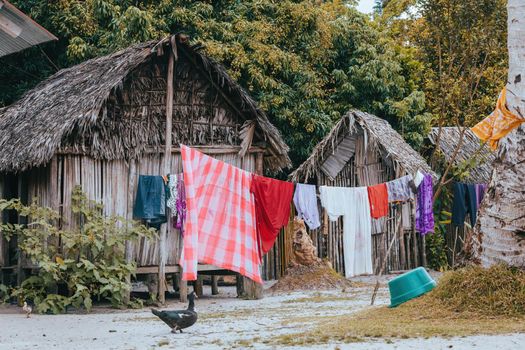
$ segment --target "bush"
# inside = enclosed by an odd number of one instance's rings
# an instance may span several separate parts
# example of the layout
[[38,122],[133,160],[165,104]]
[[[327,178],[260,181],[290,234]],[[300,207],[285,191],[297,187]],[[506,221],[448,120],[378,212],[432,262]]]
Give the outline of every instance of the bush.
[[[72,210],[75,224],[69,229],[59,229],[56,223],[60,215],[52,209],[40,207],[35,203],[26,206],[17,199],[8,201],[0,199],[0,210],[15,210],[22,217],[27,218],[27,224],[2,224],[0,228],[6,238],[17,236],[19,249],[34,263],[40,268],[38,274],[25,280],[19,288],[15,288],[11,295],[21,300],[29,299],[33,301],[39,313],[65,313],[69,306],[91,310],[93,299],[106,299],[115,307],[124,306],[124,298],[131,288],[127,277],[133,274],[136,268],[135,264],[126,262],[125,255],[125,241],[137,242],[141,237],[152,238],[155,234],[155,230],[136,223],[128,221],[121,217],[105,216],[102,204],[89,200],[79,186],[72,191]],[[60,288],[67,288],[67,295],[61,295],[56,292]]]
[[444,234],[441,225],[435,225],[435,232],[427,234],[425,238],[427,259],[427,263],[429,268],[440,271],[444,270],[448,268],[448,263],[447,259],[446,250],[447,249]]

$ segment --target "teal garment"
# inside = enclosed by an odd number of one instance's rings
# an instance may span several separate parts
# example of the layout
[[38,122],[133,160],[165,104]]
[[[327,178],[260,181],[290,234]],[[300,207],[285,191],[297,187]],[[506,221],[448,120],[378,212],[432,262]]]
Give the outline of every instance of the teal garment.
[[139,178],[137,192],[135,200],[135,204],[133,210],[133,218],[139,220],[143,220],[152,226],[156,226],[167,222],[166,207],[166,186],[162,177],[158,176],[140,175]]

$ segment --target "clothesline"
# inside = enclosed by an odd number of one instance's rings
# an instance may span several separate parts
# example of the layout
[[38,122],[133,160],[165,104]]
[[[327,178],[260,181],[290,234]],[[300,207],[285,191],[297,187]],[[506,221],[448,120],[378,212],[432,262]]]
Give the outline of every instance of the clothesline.
[[171,209],[171,214],[183,234],[183,250],[180,263],[183,268],[183,280],[195,280],[197,262],[207,263],[241,273],[257,282],[261,282],[259,270],[263,255],[272,247],[281,228],[288,223],[290,206],[292,201],[300,218],[312,229],[320,228],[317,188],[322,207],[328,212],[331,221],[342,215],[344,223],[343,247],[345,259],[346,277],[364,273],[372,273],[371,251],[372,219],[387,216],[390,202],[404,202],[416,200],[416,226],[421,235],[433,231],[432,194],[432,177],[428,174],[417,173],[372,186],[352,187],[321,186],[277,180],[254,174],[208,156],[194,149],[181,145],[183,174],[162,176],[139,176],[139,185],[133,217],[162,223],[167,221],[166,206]]

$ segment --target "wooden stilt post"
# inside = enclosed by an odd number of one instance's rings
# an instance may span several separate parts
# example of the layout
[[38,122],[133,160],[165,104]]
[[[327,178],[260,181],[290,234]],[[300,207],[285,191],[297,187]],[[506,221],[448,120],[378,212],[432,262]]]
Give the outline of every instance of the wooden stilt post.
[[[129,166],[128,173],[127,210],[126,217],[127,215],[127,220],[132,220],[133,204],[133,196],[135,184],[136,172],[135,160],[130,160]],[[131,263],[132,261],[133,253],[132,255],[133,246],[130,241],[126,241],[125,251],[125,255],[126,263]],[[130,300],[131,288],[131,276],[128,274],[126,277],[126,282],[129,287],[128,291],[124,297],[124,304],[128,304]]]
[[[166,96],[166,119],[165,142],[163,165],[164,176],[171,172],[171,159],[172,137],[173,98],[173,88],[174,76],[175,62],[177,59],[177,54],[176,37],[171,35],[170,42],[170,48],[168,51],[168,60],[167,75],[166,79],[167,83]],[[167,259],[166,244],[168,224],[161,225],[159,241],[159,282],[158,286],[159,302],[165,303],[166,282],[165,267]]]
[[200,274],[195,282],[195,286],[194,289],[196,294],[199,298],[203,296],[203,276],[201,275]]
[[179,300],[184,303],[187,302],[188,289],[188,285],[187,281],[183,280],[182,279],[182,269],[178,275],[179,291]]
[[211,278],[211,291],[212,295],[215,295],[219,294],[218,285],[218,276],[216,275],[212,275]]
[[411,206],[410,202],[406,202],[408,203],[403,203],[401,207],[401,229],[399,234],[400,260],[400,269],[402,270],[407,269],[406,257],[405,236],[404,232],[405,234],[404,228],[406,224],[408,224],[403,221],[403,211],[405,210],[405,206],[407,205]]

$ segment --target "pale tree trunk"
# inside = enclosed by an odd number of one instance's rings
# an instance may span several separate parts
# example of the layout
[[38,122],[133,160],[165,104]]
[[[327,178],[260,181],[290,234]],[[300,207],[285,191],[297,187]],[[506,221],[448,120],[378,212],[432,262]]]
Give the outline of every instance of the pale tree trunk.
[[[488,191],[483,201],[479,214],[472,246],[474,260],[485,266],[490,266],[499,262],[504,262],[514,266],[525,266],[525,122],[520,127],[516,129],[500,142],[498,153]],[[525,0],[508,0],[508,39],[509,67],[507,87],[507,107],[515,114],[525,119]]]

